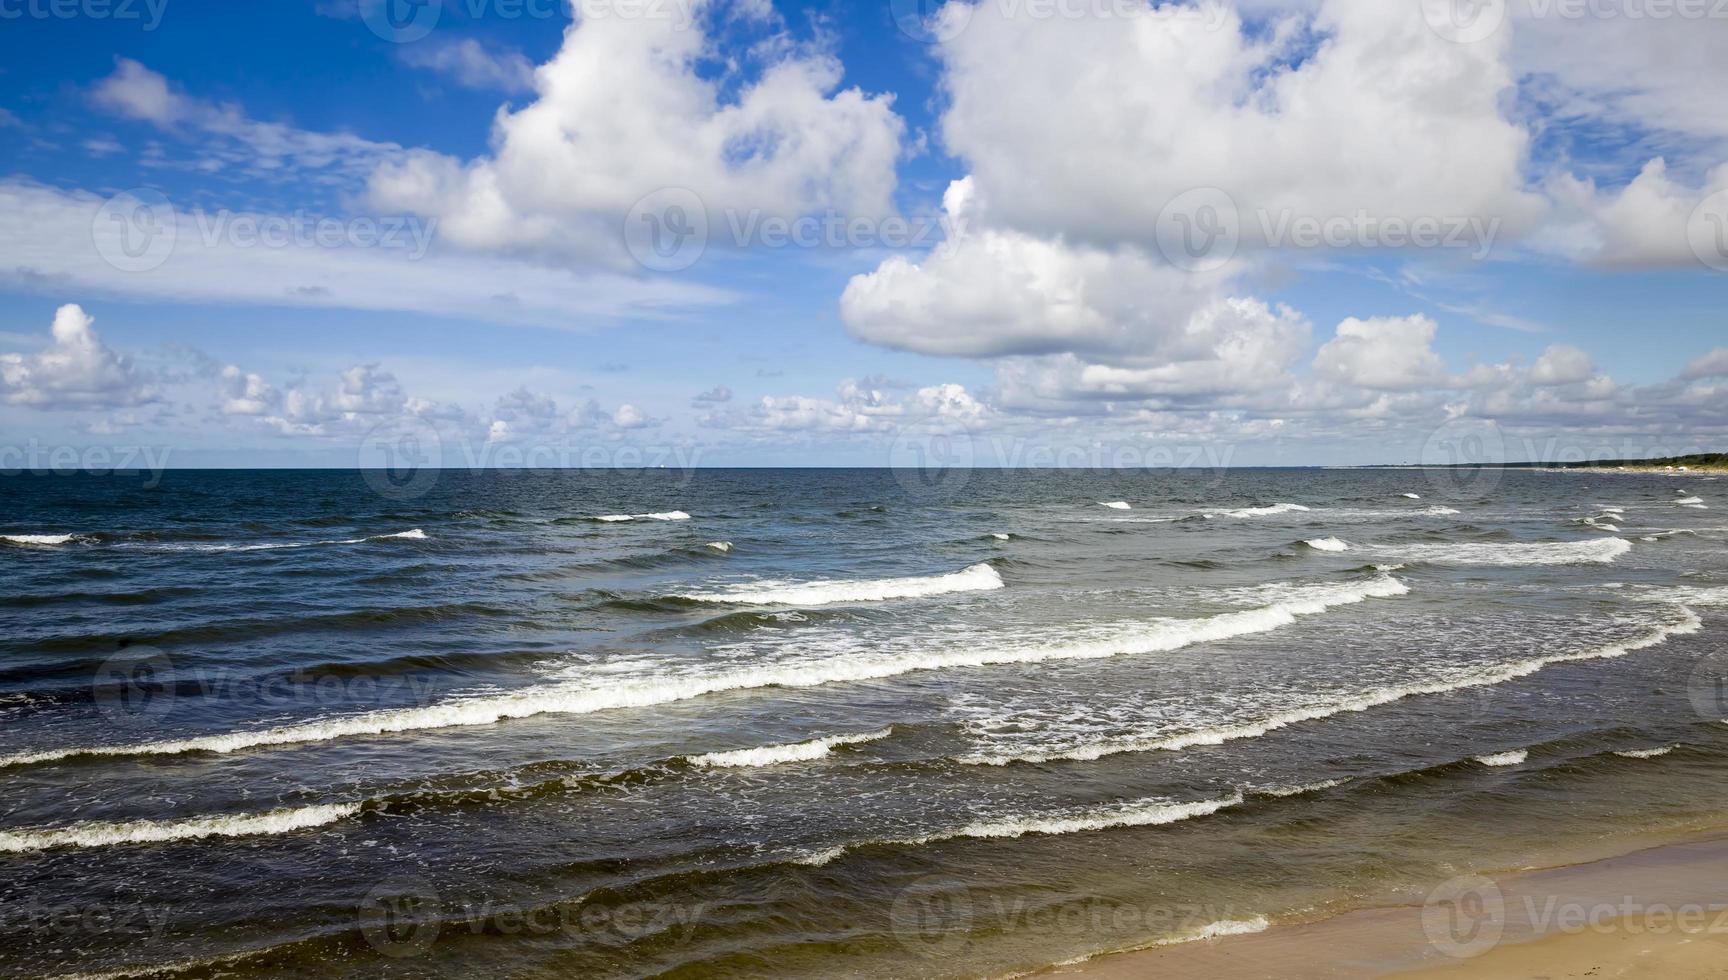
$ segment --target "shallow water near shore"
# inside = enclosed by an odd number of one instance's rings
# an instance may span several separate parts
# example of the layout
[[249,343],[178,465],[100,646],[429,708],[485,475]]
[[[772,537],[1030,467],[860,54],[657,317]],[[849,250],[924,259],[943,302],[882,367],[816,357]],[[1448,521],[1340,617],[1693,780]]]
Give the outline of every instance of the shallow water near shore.
[[414,499],[382,498],[355,472],[170,472],[154,490],[119,477],[10,477],[0,525],[0,781],[0,899],[11,922],[0,975],[160,971],[182,976],[997,976],[1094,954],[1414,898],[1450,874],[1548,864],[1717,824],[1728,800],[1724,628],[1728,626],[1727,494],[1687,476],[1377,470],[1180,472],[973,471],[933,482],[901,471],[715,471],[634,473],[448,473]]

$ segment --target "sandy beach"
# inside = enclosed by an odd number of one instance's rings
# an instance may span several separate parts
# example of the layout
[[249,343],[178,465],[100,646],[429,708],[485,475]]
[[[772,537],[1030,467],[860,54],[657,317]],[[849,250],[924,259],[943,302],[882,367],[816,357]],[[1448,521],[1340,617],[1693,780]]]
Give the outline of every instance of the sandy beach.
[[1171,980],[1262,978],[1282,980],[1334,980],[1381,977],[1492,980],[1581,977],[1658,978],[1673,980],[1724,976],[1728,966],[1728,836],[1661,846],[1575,866],[1486,877],[1464,876],[1436,885],[1425,904],[1364,910],[1306,923],[1277,926],[1262,932],[1112,955],[1050,971],[1047,975],[1113,980],[1154,976]]

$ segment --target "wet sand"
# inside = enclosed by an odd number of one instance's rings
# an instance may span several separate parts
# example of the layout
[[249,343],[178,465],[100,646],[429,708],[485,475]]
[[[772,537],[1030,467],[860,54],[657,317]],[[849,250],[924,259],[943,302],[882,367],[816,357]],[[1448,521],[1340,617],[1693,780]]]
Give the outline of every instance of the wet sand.
[[1425,905],[1363,910],[1307,923],[1277,926],[1263,932],[1107,956],[1050,971],[1047,975],[1084,977],[1090,980],[1233,980],[1239,978],[1310,980],[1380,977],[1501,980],[1583,977],[1661,978],[1667,980],[1728,976],[1728,838],[1716,836],[1569,867],[1496,876],[1465,876],[1437,883]]

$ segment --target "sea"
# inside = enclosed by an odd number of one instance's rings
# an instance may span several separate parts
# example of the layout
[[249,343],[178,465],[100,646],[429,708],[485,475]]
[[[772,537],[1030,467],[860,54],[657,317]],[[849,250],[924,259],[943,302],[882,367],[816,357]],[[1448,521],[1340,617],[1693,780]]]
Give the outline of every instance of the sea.
[[214,471],[0,477],[0,975],[223,977],[1008,977],[1118,951],[1245,933],[1370,907],[1418,903],[1461,875],[1556,865],[1712,831],[1728,812],[1728,484],[1715,474],[1440,469],[432,471],[406,483],[378,471]]

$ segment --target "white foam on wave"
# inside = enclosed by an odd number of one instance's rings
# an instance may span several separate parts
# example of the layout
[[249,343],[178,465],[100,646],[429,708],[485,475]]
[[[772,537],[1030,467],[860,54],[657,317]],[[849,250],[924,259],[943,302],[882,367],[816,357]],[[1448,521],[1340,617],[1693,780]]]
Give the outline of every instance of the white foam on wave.
[[1421,499],[1420,495],[1412,492],[1405,492],[1400,495],[1406,498],[1418,500]]
[[1140,800],[1056,816],[1016,816],[980,821],[915,837],[861,842],[833,847],[798,858],[797,863],[815,866],[824,865],[857,847],[891,845],[914,846],[961,838],[1014,839],[1031,834],[1061,835],[1127,827],[1158,826],[1209,815],[1244,802],[1244,796],[1239,792],[1224,798],[1183,802],[1160,798]]
[[231,837],[280,834],[325,825],[358,813],[361,805],[353,803],[341,803],[278,810],[252,815],[210,815],[174,821],[84,822],[61,828],[30,828],[0,831],[0,853],[19,853],[59,847],[92,847],[139,843],[153,843],[214,837]]
[[764,746],[756,748],[712,753],[694,757],[689,760],[692,764],[705,767],[732,768],[755,767],[814,760],[827,757],[835,746],[859,744],[883,739],[892,734],[892,727],[872,732],[831,736],[798,743]]
[[383,540],[399,539],[408,540],[426,540],[430,537],[421,529],[416,528],[400,532],[345,539],[334,539],[294,542],[263,542],[247,544],[226,542],[201,543],[145,542],[130,543],[123,547],[154,551],[233,552],[292,549],[336,545],[351,545]]
[[0,539],[20,545],[47,546],[55,546],[69,543],[77,539],[78,535],[70,534],[7,534],[0,535]]
[[1260,789],[1253,791],[1259,795],[1275,798],[1285,798],[1317,792],[1343,785],[1349,780],[1343,778],[1337,778],[1313,783],[1287,787],[1272,787]]
[[1349,544],[1335,537],[1324,537],[1326,538],[1310,539],[1303,542],[1306,546],[1316,550],[1328,552],[1341,552],[1349,550]]
[[1703,504],[1703,500],[1695,496],[1687,496],[1675,500],[1674,503],[1681,505],[1699,505]]
[[1268,506],[1262,507],[1253,507],[1221,511],[1203,514],[1208,519],[1219,517],[1248,518],[1277,515],[1296,512],[1307,512],[1311,509],[1302,505],[1290,503],[1279,503]]
[[[1052,964],[1052,967],[1066,967],[1082,965],[1104,955],[1135,952],[1161,947],[1262,932],[1269,928],[1270,923],[1263,915],[1243,920],[1219,920],[1179,934],[1128,948],[1102,950]],[[1010,977],[1028,976],[1032,974],[1015,974]]]
[[1627,758],[1638,759],[1647,759],[1661,756],[1669,753],[1677,746],[1669,745],[1648,749],[1615,751],[1614,755]]
[[1121,510],[1127,510],[1131,509],[1131,505],[1123,501],[1116,501],[1112,502],[1106,502],[1100,503],[1100,506],[1112,509]]
[[1491,767],[1503,767],[1523,764],[1528,759],[1528,751],[1521,749],[1472,757],[1473,760],[1483,765]]
[[1492,686],[1529,676],[1551,665],[1568,662],[1616,658],[1666,642],[1670,637],[1698,633],[1703,621],[1688,608],[1680,606],[1683,619],[1657,627],[1643,637],[1613,645],[1535,658],[1471,672],[1461,670],[1432,681],[1373,689],[1339,700],[1281,712],[1242,723],[1172,735],[1133,736],[1102,739],[1066,748],[1035,751],[968,755],[956,760],[964,764],[1005,765],[1016,762],[1091,761],[1117,754],[1154,751],[1174,751],[1260,737],[1294,724],[1320,720],[1342,714],[1360,712],[1415,696],[1439,695],[1477,687]]
[[679,598],[712,603],[812,606],[838,603],[926,597],[962,592],[995,590],[1005,587],[1000,575],[989,563],[979,563],[956,572],[930,576],[869,580],[818,580],[800,583],[768,580],[725,587],[719,591],[681,594]]
[[1275,629],[1332,607],[1407,594],[1409,586],[1385,574],[1370,580],[1322,586],[1267,607],[1186,620],[1168,619],[1122,624],[1088,638],[990,648],[979,644],[946,651],[872,652],[865,655],[769,664],[710,673],[675,674],[597,684],[589,677],[503,694],[468,697],[420,707],[389,709],[270,728],[126,745],[66,747],[0,757],[0,767],[44,763],[77,756],[171,755],[192,752],[225,753],[252,748],[323,742],[341,738],[482,725],[548,714],[584,714],[605,710],[654,706],[726,691],[775,687],[800,688],[887,678],[915,672],[1112,657],[1170,651],[1196,644]]
[[1614,537],[1579,542],[1419,544],[1387,546],[1385,550],[1392,551],[1402,558],[1439,564],[1508,566],[1610,563],[1632,549],[1632,543],[1622,538]]
[[731,542],[725,541],[706,542],[705,547],[724,553],[730,552],[733,546]]
[[618,514],[598,516],[591,519],[602,522],[624,522],[642,520],[678,521],[691,519],[691,515],[685,512],[674,510],[676,511],[636,514]]
[[1433,505],[1420,512],[1421,513],[1430,516],[1444,516],[1457,515],[1462,512],[1457,509],[1450,507],[1438,505]]

